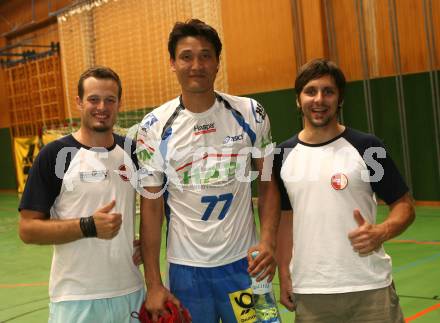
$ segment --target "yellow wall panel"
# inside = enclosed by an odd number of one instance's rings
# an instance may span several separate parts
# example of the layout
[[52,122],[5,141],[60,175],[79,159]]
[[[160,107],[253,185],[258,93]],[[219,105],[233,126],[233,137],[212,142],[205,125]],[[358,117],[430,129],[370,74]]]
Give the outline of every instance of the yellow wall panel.
[[435,40],[435,49],[434,54],[435,66],[433,66],[437,69],[440,69],[440,1],[434,0],[431,1],[432,4],[432,8],[428,8],[428,9],[431,13],[433,28],[434,28],[433,32]]
[[303,26],[302,27],[304,35],[303,34],[305,55],[306,61],[316,58],[319,58],[328,56],[326,28],[326,24],[324,12],[321,0],[301,0],[301,5]]
[[415,73],[425,71],[428,69],[427,59],[428,55],[425,30],[424,26],[423,7],[423,1],[405,0],[396,1],[396,11],[398,26],[401,60],[402,73]]
[[[390,1],[372,0],[359,1],[362,5],[363,16],[360,22],[365,30],[366,57],[369,69],[369,78],[393,75],[397,73],[393,46],[398,46],[402,74],[424,72],[428,70],[428,53],[425,30],[425,20],[423,10],[423,1],[403,0],[396,0],[396,8],[398,43],[393,44],[393,37],[390,19]],[[356,12],[356,1],[348,0],[333,1],[331,3],[333,7],[339,65],[343,68],[348,80],[355,80],[362,79],[364,75],[363,70],[358,20]],[[440,2],[433,1],[432,11],[435,34],[438,42],[440,31]],[[437,45],[436,54],[438,59],[440,51]]]
[[362,78],[362,65],[358,32],[358,27],[356,17],[356,9],[353,0],[340,0],[332,2],[336,35],[336,43],[339,65],[343,70],[347,80],[360,79]]
[[223,41],[226,56],[229,91],[235,94],[255,93],[293,87],[296,69],[293,42],[292,22],[290,0],[267,1],[263,0],[244,0],[240,1],[230,0],[222,0],[222,15],[224,36]]
[[378,69],[377,73],[372,75],[374,77],[378,77],[389,76],[395,74],[395,69],[393,53],[393,40],[391,31],[390,26],[390,22],[388,1],[375,1],[376,32],[376,43],[378,59]]

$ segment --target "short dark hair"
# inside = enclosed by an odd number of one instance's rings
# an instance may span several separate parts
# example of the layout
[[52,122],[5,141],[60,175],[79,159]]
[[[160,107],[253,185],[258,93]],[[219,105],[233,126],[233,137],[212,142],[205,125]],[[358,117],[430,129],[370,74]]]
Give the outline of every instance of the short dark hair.
[[191,19],[184,22],[176,22],[172,30],[169,35],[168,45],[168,49],[171,59],[175,60],[175,53],[178,41],[182,38],[190,36],[196,37],[198,36],[203,37],[209,42],[213,45],[216,53],[217,59],[219,59],[221,53],[222,47],[221,41],[217,32],[213,27],[198,19]]
[[81,74],[80,78],[78,82],[78,95],[80,99],[83,99],[84,91],[84,80],[90,77],[93,77],[97,79],[109,79],[113,80],[117,83],[118,87],[118,98],[120,101],[122,94],[122,86],[121,81],[117,73],[108,67],[102,66],[95,66],[89,68]]
[[295,83],[295,89],[298,99],[303,89],[308,82],[326,75],[330,75],[334,80],[338,89],[339,93],[339,103],[342,103],[344,96],[346,80],[344,75],[341,69],[334,62],[329,60],[325,58],[317,58],[319,59],[314,59],[308,62],[301,67],[296,78]]

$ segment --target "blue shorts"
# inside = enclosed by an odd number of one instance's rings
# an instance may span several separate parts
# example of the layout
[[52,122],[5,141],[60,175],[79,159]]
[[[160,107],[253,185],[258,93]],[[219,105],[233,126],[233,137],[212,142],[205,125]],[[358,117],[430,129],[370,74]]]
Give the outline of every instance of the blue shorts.
[[131,312],[135,311],[138,312],[145,298],[145,293],[144,289],[123,296],[92,300],[69,301],[53,302],[49,304],[50,308],[49,313],[49,323],[94,323],[98,322],[113,323],[140,323],[137,319],[131,317]]
[[223,323],[249,323],[255,321],[255,312],[252,305],[251,279],[247,271],[249,261],[245,258],[229,264],[222,266],[206,268],[202,267],[196,267],[174,264],[170,263],[169,273],[170,290],[182,303],[190,312],[194,323],[217,323],[221,319]]

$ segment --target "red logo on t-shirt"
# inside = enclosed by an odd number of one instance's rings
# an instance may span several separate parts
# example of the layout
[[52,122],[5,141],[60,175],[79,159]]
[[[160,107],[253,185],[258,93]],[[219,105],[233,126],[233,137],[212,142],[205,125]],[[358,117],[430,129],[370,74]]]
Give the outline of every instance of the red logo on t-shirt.
[[131,177],[131,172],[127,167],[127,166],[123,164],[118,168],[119,171],[119,175],[123,181],[129,181]]
[[342,190],[346,188],[348,184],[348,181],[347,176],[341,173],[337,173],[331,177],[331,186],[336,190]]

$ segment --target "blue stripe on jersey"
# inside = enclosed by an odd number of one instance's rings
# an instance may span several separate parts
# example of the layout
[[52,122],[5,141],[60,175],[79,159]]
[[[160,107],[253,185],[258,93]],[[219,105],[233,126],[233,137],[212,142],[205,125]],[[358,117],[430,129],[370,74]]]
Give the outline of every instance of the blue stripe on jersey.
[[[219,94],[215,92],[216,97],[218,101],[223,102],[223,103],[225,107],[226,108],[231,111],[231,112],[238,123],[248,135],[250,138],[252,143],[252,147],[254,145],[256,140],[256,136],[255,132],[251,129],[249,124],[245,122],[244,118],[241,113],[233,108],[229,102],[220,95]],[[251,103],[252,105],[252,101],[251,99]]]
[[[168,127],[162,137],[162,139],[159,146],[159,150],[162,156],[165,165],[166,159],[166,157],[168,149],[168,143],[171,137],[172,131],[172,127]],[[166,166],[164,165],[163,165],[164,167]]]
[[[166,170],[167,164],[166,157],[168,149],[168,143],[171,137],[172,131],[172,127],[168,127],[163,134],[161,142],[159,146],[159,150],[162,156],[163,160],[163,169]],[[163,197],[164,201],[164,207],[165,215],[167,220],[166,235],[166,241],[168,241],[168,234],[170,218],[170,208],[168,202],[169,192],[165,189]],[[168,179],[165,171],[164,182],[164,186],[168,185]]]
[[256,136],[255,132],[251,129],[249,124],[245,122],[243,116],[239,115],[234,109],[230,109],[234,117],[238,123],[249,136],[253,145],[254,145],[256,140]]

